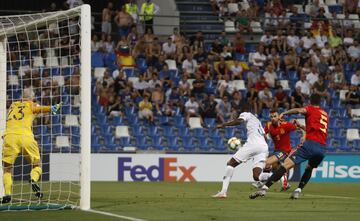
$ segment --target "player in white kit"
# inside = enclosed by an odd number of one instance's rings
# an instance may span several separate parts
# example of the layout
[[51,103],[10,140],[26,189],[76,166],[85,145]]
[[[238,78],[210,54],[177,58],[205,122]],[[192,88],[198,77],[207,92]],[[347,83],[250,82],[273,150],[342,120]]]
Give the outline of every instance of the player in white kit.
[[246,123],[247,133],[247,140],[245,144],[240,148],[237,151],[227,163],[225,174],[223,178],[223,182],[221,191],[211,197],[220,198],[226,198],[229,184],[234,171],[234,168],[240,164],[249,160],[252,160],[253,164],[253,178],[255,181],[259,181],[259,176],[262,172],[263,167],[264,168],[266,159],[268,155],[268,147],[267,143],[265,139],[265,133],[261,123],[252,113],[248,112],[247,107],[243,107],[243,111],[240,115],[238,119],[233,120],[217,126],[218,128],[222,128],[228,126],[233,126],[238,125],[244,122]]

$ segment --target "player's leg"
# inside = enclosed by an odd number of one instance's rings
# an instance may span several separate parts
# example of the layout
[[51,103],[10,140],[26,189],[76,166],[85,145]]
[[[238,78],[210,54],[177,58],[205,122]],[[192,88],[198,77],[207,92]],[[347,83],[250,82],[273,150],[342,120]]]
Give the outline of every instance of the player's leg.
[[8,203],[11,201],[12,189],[13,182],[12,175],[12,169],[16,159],[18,155],[21,151],[21,147],[19,147],[18,143],[17,136],[12,134],[9,134],[4,137],[3,152],[2,151],[3,157],[3,180],[5,192],[5,195],[2,200],[2,203]]
[[254,187],[259,188],[263,186],[263,183],[260,178],[263,176],[264,176],[263,168],[265,168],[266,162],[266,160],[268,155],[267,148],[266,150],[262,150],[260,147],[259,150],[260,153],[256,154],[253,158],[254,165],[253,166],[253,178],[255,181],[256,182],[252,184]]
[[24,148],[24,153],[27,160],[32,166],[32,169],[30,173],[30,178],[29,182],[30,182],[32,186],[32,190],[34,191],[36,197],[41,198],[44,196],[41,192],[40,187],[38,184],[38,182],[41,176],[42,172],[41,162],[40,157],[39,148],[37,142],[33,139],[35,138],[28,137],[24,137],[23,140],[22,144]]
[[225,174],[223,178],[222,188],[221,191],[211,197],[218,198],[226,198],[227,194],[228,187],[229,185],[234,172],[234,168],[236,167],[241,163],[239,162],[233,158],[232,158],[227,162],[227,166],[225,170]]

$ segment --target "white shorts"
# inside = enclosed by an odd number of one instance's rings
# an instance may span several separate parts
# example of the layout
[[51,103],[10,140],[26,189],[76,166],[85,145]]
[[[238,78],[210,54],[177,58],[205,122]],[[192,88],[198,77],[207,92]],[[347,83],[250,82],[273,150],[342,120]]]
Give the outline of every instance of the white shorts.
[[268,156],[268,148],[267,144],[263,144],[245,143],[242,147],[238,149],[238,150],[233,156],[233,157],[237,162],[242,163],[246,162],[251,159],[253,160],[253,168],[257,167],[264,168],[266,159]]

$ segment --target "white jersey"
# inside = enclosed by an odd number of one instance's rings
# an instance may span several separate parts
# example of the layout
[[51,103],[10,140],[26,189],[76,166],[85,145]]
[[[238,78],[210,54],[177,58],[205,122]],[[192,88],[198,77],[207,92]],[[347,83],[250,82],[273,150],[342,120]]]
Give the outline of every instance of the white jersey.
[[239,119],[243,119],[246,123],[247,133],[247,143],[266,144],[267,144],[264,137],[265,133],[261,123],[258,118],[251,113],[249,112],[244,112],[240,114]]

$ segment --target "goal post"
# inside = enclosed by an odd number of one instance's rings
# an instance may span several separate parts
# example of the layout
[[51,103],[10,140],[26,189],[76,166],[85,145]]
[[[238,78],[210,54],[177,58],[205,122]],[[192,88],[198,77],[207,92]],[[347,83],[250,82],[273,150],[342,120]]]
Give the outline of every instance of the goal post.
[[[43,199],[37,199],[32,192],[29,181],[31,166],[24,157],[19,157],[13,167],[13,174],[12,203],[0,205],[0,211],[15,210],[31,210],[77,208],[84,210],[90,210],[90,185],[91,127],[91,9],[89,5],[83,5],[66,11],[20,15],[0,16],[0,134],[3,135],[6,125],[6,116],[10,104],[20,99],[23,89],[30,88],[34,93],[37,104],[47,106],[62,102],[63,106],[58,115],[42,114],[34,120],[33,131],[40,150],[43,172],[39,184],[44,194]],[[66,166],[57,161],[56,170],[52,171],[50,159],[53,154],[67,154],[73,156],[78,162],[76,168],[66,170]],[[3,176],[3,166],[1,162],[0,169],[0,198],[4,195]],[[51,180],[52,172],[60,173],[65,179]],[[2,145],[3,139],[0,139],[0,151],[2,152]],[[0,157],[2,163],[2,153]]]

